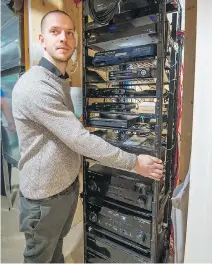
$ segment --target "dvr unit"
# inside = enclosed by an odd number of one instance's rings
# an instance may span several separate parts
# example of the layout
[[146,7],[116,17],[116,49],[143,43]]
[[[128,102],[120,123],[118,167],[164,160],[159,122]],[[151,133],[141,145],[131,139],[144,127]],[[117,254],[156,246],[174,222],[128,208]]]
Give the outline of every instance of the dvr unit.
[[89,109],[95,111],[124,111],[128,111],[132,109],[136,108],[136,104],[134,103],[120,103],[112,102],[114,103],[106,102],[104,103],[91,103],[93,104],[89,105]]
[[100,127],[105,127],[122,128],[128,128],[135,124],[139,119],[139,117],[138,116],[128,115],[114,115],[100,114],[100,117],[94,117],[89,119],[88,124],[93,126]]
[[127,96],[134,95],[135,92],[136,94],[136,90],[134,89],[116,88],[89,88],[88,91],[88,96],[94,98],[99,97],[103,97],[122,96],[126,95]]
[[117,71],[110,71],[108,75],[110,81],[111,80],[122,80],[138,78],[155,78],[156,74],[154,73],[156,72],[155,69],[147,68],[140,68],[140,69]]

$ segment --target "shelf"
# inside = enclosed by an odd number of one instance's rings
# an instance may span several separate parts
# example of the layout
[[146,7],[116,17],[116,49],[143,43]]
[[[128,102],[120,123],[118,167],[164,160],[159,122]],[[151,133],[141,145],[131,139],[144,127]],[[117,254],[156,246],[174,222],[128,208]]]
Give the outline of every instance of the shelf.
[[143,95],[137,96],[133,96],[135,95],[130,96],[122,95],[113,95],[109,96],[97,96],[99,97],[95,96],[87,96],[87,98],[116,98],[131,99],[145,99],[152,98],[156,98],[156,95],[149,95],[141,96]]
[[[137,128],[132,128],[134,127],[126,128],[120,128],[110,127],[104,126],[92,125],[88,123],[89,124],[86,124],[87,127],[91,127],[95,128],[106,129],[116,130],[123,131],[135,132],[140,133],[144,135],[152,133],[154,133],[154,130],[153,130],[146,128],[142,128],[144,129],[140,128],[141,129]],[[146,132],[145,130],[146,129]]]
[[[95,113],[110,114],[119,114],[134,115],[139,115],[145,118],[151,117],[152,119],[153,117],[153,115],[155,119],[156,117],[157,116],[153,113],[139,113],[133,112],[121,111],[123,112],[117,111],[111,111],[93,110],[89,109],[88,112],[89,113]],[[164,116],[168,115],[164,113],[163,113]],[[166,112],[168,111],[163,111]]]
[[[101,131],[98,131],[92,132],[92,134],[98,136],[106,141],[111,144],[127,152],[137,154],[137,155],[141,154],[145,154],[149,155],[154,156],[156,155],[155,146],[155,137],[153,136],[146,137],[144,136],[138,137],[126,135],[111,134],[107,134],[107,132],[99,130]],[[162,153],[161,157],[164,157],[166,151],[165,147],[161,146],[161,153]],[[120,129],[115,129],[118,130],[122,130]],[[129,129],[128,130],[130,133]]]
[[119,112],[121,111],[106,111],[102,110],[104,111],[98,110],[94,110],[88,109],[88,113],[95,113],[110,114],[119,114],[134,115],[140,115],[140,114],[133,112],[123,111]]

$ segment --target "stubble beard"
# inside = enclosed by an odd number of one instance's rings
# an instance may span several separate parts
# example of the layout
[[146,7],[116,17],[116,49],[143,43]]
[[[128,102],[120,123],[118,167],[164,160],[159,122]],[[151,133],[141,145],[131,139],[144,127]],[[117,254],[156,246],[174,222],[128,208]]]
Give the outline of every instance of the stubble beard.
[[60,63],[64,62],[62,63],[68,63],[68,62],[71,58],[73,54],[74,53],[71,54],[66,56],[61,56],[61,57],[58,55],[54,55],[54,53],[52,57],[56,62]]

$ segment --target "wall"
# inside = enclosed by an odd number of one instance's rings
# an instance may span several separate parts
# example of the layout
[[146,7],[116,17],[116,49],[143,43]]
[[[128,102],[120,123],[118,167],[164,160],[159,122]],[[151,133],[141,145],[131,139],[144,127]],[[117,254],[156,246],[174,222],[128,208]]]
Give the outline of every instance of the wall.
[[185,37],[184,60],[184,75],[183,88],[182,111],[181,128],[180,135],[181,133],[180,141],[181,139],[180,146],[180,184],[182,180],[183,181],[188,171],[190,160],[191,149],[192,131],[193,109],[194,86],[195,64],[195,53],[196,49],[195,45],[196,41],[196,20],[197,4],[197,0],[187,0],[185,4]]
[[197,2],[197,26],[196,49],[195,76],[194,101],[192,142],[191,165],[191,174],[188,215],[186,247],[185,251],[185,262],[208,262],[212,263],[212,226],[211,222],[212,216],[212,127],[211,116],[212,112],[211,107],[212,90],[211,79],[211,63],[212,59],[211,46],[212,41],[211,20],[212,0],[202,0]]

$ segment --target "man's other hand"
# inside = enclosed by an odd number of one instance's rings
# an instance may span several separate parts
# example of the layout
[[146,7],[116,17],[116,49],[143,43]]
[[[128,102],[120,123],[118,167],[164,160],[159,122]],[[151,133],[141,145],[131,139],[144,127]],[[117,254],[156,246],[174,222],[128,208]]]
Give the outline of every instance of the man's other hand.
[[136,166],[135,167],[135,171],[142,176],[151,178],[155,180],[160,180],[163,175],[163,167],[162,160],[159,159],[155,157],[147,155],[139,155],[137,158]]

